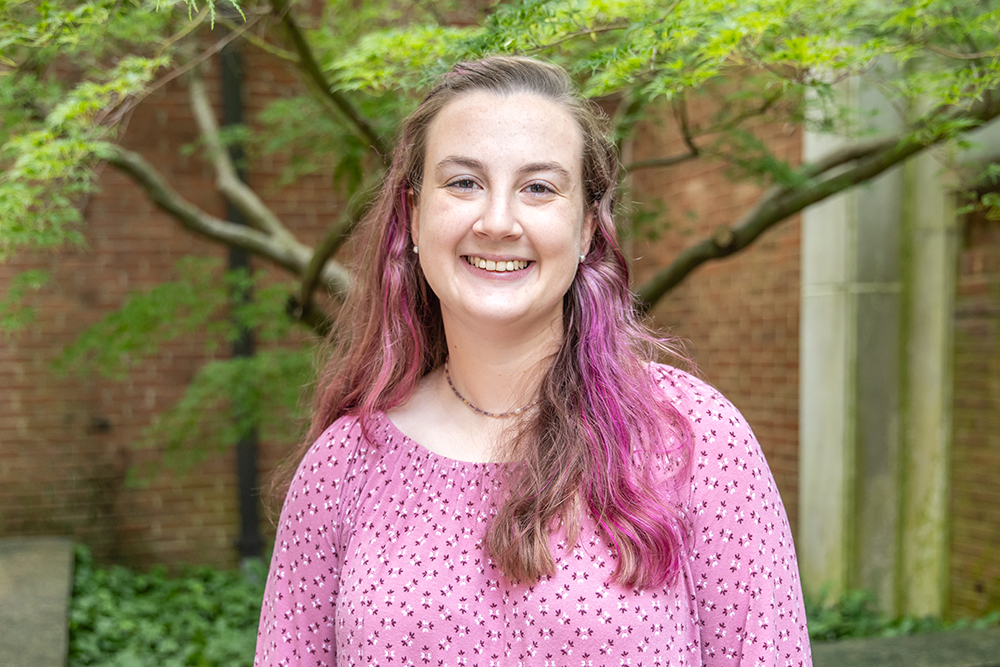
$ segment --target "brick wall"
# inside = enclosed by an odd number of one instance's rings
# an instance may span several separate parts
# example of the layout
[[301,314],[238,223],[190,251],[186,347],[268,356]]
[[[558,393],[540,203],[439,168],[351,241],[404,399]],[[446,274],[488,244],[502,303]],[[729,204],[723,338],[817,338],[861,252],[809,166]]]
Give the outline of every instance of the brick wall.
[[[207,357],[197,336],[174,341],[122,382],[98,377],[57,377],[50,372],[51,360],[87,326],[118,307],[131,291],[148,289],[171,275],[177,259],[190,254],[222,257],[220,247],[190,235],[152,205],[130,180],[109,166],[101,174],[102,191],[86,202],[87,247],[52,255],[20,256],[0,268],[0,285],[21,269],[50,268],[54,279],[36,298],[38,320],[27,332],[0,349],[0,383],[8,388],[0,398],[0,534],[69,534],[89,544],[100,559],[134,564],[196,562],[231,566],[238,529],[234,454],[222,444],[222,451],[181,477],[167,472],[141,489],[124,485],[126,471],[134,464],[156,459],[157,452],[136,451],[133,446],[152,417],[172,405]],[[705,378],[730,397],[749,419],[764,447],[795,526],[797,481],[798,223],[792,219],[764,236],[749,252],[703,267],[658,305],[656,319],[688,343],[686,348]],[[656,243],[635,242],[636,274],[640,282],[659,262],[721,223],[734,221],[759,195],[758,188],[727,182],[720,165],[699,163],[668,170],[637,172],[633,180],[640,198],[655,193],[669,204],[674,227]],[[142,153],[178,191],[210,212],[221,216],[224,205],[213,188],[213,174],[197,156],[179,156],[175,146],[196,142],[197,136],[184,88],[171,84],[140,104],[130,121],[124,145]],[[268,159],[249,164],[250,181],[271,207],[306,242],[314,242],[341,209],[325,178],[304,178],[287,187],[278,187],[279,161]],[[247,51],[247,118],[275,97],[299,90],[286,71],[256,53]],[[677,138],[651,125],[637,144],[634,160],[680,151]],[[795,128],[761,127],[758,132],[780,155],[794,159],[800,154],[800,136]],[[288,448],[288,443],[263,443],[260,472],[265,476]],[[207,82],[211,98],[218,104],[218,81],[211,75]],[[696,224],[686,211],[700,216]]]
[[[124,485],[126,471],[134,464],[157,459],[157,452],[137,451],[133,446],[153,417],[173,405],[208,356],[198,335],[167,344],[158,355],[121,381],[95,376],[56,376],[51,369],[52,360],[88,326],[119,307],[130,292],[148,289],[171,277],[177,260],[189,254],[225,258],[225,249],[186,232],[175,221],[156,209],[130,179],[108,165],[100,175],[101,191],[86,202],[86,247],[48,255],[18,256],[0,267],[0,286],[21,270],[38,267],[52,271],[52,281],[34,298],[37,320],[25,333],[0,347],[0,490],[0,535],[69,534],[91,546],[98,558],[139,565],[192,562],[232,566],[237,556],[233,546],[239,527],[234,451],[224,443],[216,443],[221,451],[182,476],[165,473],[141,489]],[[224,216],[224,204],[214,189],[214,175],[199,157],[179,155],[177,148],[198,139],[185,88],[170,84],[140,104],[129,121],[124,143],[157,167],[170,184],[190,200],[216,216]],[[292,187],[277,186],[281,162],[269,158],[249,165],[251,183],[283,221],[305,242],[314,243],[341,208],[325,177],[304,177]],[[248,119],[276,96],[293,94],[300,89],[285,69],[248,50],[246,103]],[[290,447],[290,443],[262,443],[262,480]],[[210,96],[218,108],[220,95],[216,70],[206,78]],[[274,268],[276,278],[288,275]]]
[[[798,513],[798,391],[800,263],[800,225],[797,215],[763,234],[752,247],[729,258],[703,265],[660,301],[653,310],[656,322],[685,343],[686,352],[704,379],[724,393],[744,415],[757,435],[777,482],[792,525],[796,530]],[[633,247],[636,284],[640,284],[683,249],[709,235],[721,225],[732,225],[761,196],[761,189],[750,184],[728,180],[723,164],[697,160],[662,169],[636,171],[632,177],[638,201],[660,198],[665,206],[668,231],[656,241],[637,241]],[[633,161],[685,153],[684,143],[671,124],[650,124],[643,128],[642,141],[635,143]],[[753,131],[779,157],[797,165],[801,155],[801,131],[790,125],[759,125]],[[692,118],[708,117],[712,110],[703,103],[694,102],[690,114]]]
[[978,615],[1000,608],[1000,471],[1000,222],[987,220],[983,214],[969,215],[964,226],[960,257],[956,311],[954,385],[954,435],[951,466],[951,500],[950,609],[955,616]]

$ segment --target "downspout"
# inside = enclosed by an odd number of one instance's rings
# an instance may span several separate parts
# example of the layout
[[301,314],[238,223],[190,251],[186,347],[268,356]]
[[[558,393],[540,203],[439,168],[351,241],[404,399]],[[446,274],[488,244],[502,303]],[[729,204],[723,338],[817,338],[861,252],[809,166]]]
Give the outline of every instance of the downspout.
[[[258,433],[255,427],[240,436],[236,444],[239,506],[241,530],[236,544],[243,563],[250,559],[262,558],[263,540],[260,531],[258,506],[259,502],[259,486],[257,474],[258,448]],[[226,127],[243,124],[243,69],[237,40],[225,45],[221,53],[221,76],[223,119],[222,126]],[[240,324],[237,338],[231,347],[234,359],[251,358],[254,354],[254,331]],[[230,246],[228,254],[229,270],[252,270],[249,254],[244,250]],[[228,149],[241,181],[247,182],[242,146],[232,143]],[[230,301],[234,308],[248,303],[253,299],[250,289],[234,288]],[[246,224],[245,217],[227,200],[226,207],[227,220],[239,224]],[[235,418],[239,420],[247,406],[234,405]]]

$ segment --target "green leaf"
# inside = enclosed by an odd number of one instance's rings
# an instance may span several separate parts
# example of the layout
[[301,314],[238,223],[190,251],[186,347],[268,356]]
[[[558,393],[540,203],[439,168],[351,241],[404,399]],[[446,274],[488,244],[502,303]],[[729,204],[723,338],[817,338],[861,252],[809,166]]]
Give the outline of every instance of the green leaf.
[[29,293],[39,291],[48,281],[51,275],[45,270],[29,270],[16,275],[8,286],[6,295],[0,301],[0,338],[8,338],[12,335],[17,333],[34,321],[34,310],[23,303]]

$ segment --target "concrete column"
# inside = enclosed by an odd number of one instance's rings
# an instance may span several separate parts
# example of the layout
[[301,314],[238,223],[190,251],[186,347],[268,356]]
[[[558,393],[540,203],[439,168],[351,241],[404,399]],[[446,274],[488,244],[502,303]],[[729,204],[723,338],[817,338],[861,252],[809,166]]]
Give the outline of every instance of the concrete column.
[[[856,193],[847,193],[810,208],[802,215],[802,286],[800,358],[800,501],[797,551],[804,585],[808,593],[815,595],[826,586],[834,597],[847,587],[852,547],[850,528],[854,483],[854,422],[844,417],[854,412],[855,348],[853,334],[856,310],[850,285],[855,265]],[[826,136],[807,133],[804,139],[805,161],[811,161],[838,147],[836,140]]]
[[948,542],[948,489],[951,435],[953,322],[957,260],[957,227],[949,176],[938,159],[926,153],[910,161],[905,168],[906,193],[905,238],[903,261],[905,269],[905,326],[902,333],[905,352],[905,372],[902,377],[904,430],[901,489],[901,526],[899,607],[908,613],[926,615],[944,613],[946,599]]
[[[848,588],[864,588],[875,593],[880,607],[889,612],[941,613],[945,588],[947,455],[950,432],[950,331],[955,262],[954,215],[947,206],[949,190],[933,157],[893,169],[869,183],[808,209],[803,215],[800,417],[800,518],[798,550],[805,589],[815,593],[825,588],[833,597]],[[878,94],[853,82],[840,93],[865,118],[875,111],[876,131],[898,132],[896,116]],[[833,137],[806,135],[804,160],[813,161],[842,145]]]

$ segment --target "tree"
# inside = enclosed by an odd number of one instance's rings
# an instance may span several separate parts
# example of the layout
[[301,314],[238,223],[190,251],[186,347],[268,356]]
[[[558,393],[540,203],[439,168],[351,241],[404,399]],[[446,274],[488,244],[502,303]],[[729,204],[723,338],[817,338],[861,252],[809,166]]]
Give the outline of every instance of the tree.
[[[284,269],[295,282],[259,291],[257,304],[236,308],[235,324],[213,325],[215,338],[233,338],[233,325],[249,325],[276,339],[287,335],[293,319],[322,334],[337,324],[315,296],[341,300],[352,279],[336,255],[350,235],[383,168],[398,123],[430,80],[457,60],[490,52],[540,55],[565,65],[588,96],[608,110],[617,142],[626,145],[646,118],[665,114],[686,145],[681,153],[626,165],[627,173],[707,159],[726,162],[735,179],[754,179],[770,188],[742,218],[691,245],[635,290],[648,308],[703,263],[748,249],[762,233],[810,205],[865,181],[931,146],[956,139],[1000,116],[1000,3],[996,0],[765,0],[741,3],[730,0],[540,0],[474,5],[445,0],[427,3],[373,2],[271,0],[230,4],[217,0],[50,0],[42,3],[0,0],[0,102],[5,110],[0,158],[0,258],[28,250],[57,249],[81,240],[80,200],[98,186],[94,168],[107,163],[132,178],[155,204],[191,232],[242,249]],[[107,372],[123,372],[185,329],[205,328],[226,305],[225,293],[211,287],[210,267],[191,261],[180,268],[181,278],[133,299],[84,335],[63,359],[66,366],[96,365]],[[172,79],[184,81],[201,135],[199,155],[213,166],[218,191],[249,223],[241,225],[217,218],[189,202],[142,156],[115,143],[123,121],[142,98]],[[280,386],[276,376],[307,373],[306,355],[300,350],[211,363],[195,380],[182,404],[163,418],[153,434],[179,446],[200,429],[246,430],[264,419],[256,386]],[[310,248],[267,205],[264,198],[240,180],[230,147],[236,143],[295,155],[288,178],[335,164],[333,184],[350,202],[322,242]],[[209,58],[236,41],[272,54],[295,70],[309,92],[293,99],[276,99],[258,120],[258,133],[245,126],[219,128],[199,72]],[[774,156],[752,130],[763,121],[799,122],[811,130],[855,137],[856,143],[813,164],[790,165]],[[861,76],[881,90],[899,112],[901,129],[895,136],[869,137],[864,122],[838,103],[837,84]],[[46,278],[31,271],[14,279],[0,305],[0,326],[14,331],[31,317],[21,299]],[[203,409],[207,400],[242,386],[251,408],[237,425],[212,422]],[[695,118],[687,111],[693,101],[710,98],[715,115]],[[228,284],[246,290],[252,277],[235,271]],[[980,204],[998,205],[988,194]]]

